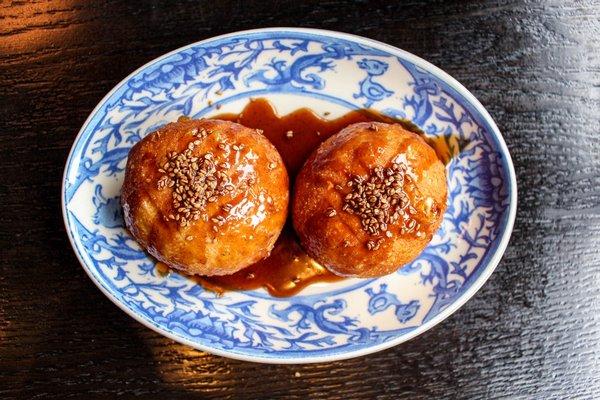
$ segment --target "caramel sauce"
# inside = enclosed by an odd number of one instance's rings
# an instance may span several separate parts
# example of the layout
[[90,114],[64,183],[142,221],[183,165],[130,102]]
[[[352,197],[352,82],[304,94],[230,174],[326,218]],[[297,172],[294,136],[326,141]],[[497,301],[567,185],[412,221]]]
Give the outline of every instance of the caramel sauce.
[[197,277],[192,278],[206,288],[221,294],[226,290],[248,290],[264,288],[272,295],[278,297],[287,297],[297,293],[310,284],[318,282],[330,282],[337,281],[343,278],[333,274],[310,257],[302,249],[289,222],[285,227],[269,257],[262,260],[234,274],[225,276]]
[[[330,120],[323,119],[308,108],[301,108],[285,116],[279,116],[267,100],[261,98],[250,101],[240,114],[222,114],[213,118],[236,122],[248,127],[263,130],[263,134],[272,142],[279,152],[287,168],[292,183],[303,164],[313,151],[325,140],[347,126],[354,123],[371,121],[399,123],[413,132],[422,133],[416,126],[408,121],[396,120],[379,114],[370,110],[361,110],[351,111],[341,117]],[[291,222],[289,218],[270,256],[234,274],[226,276],[190,277],[207,289],[220,294],[227,290],[248,290],[264,288],[273,296],[284,297],[294,295],[309,285],[318,282],[331,282],[345,279],[330,272],[306,254],[300,245]],[[449,160],[448,151],[444,151],[439,143],[430,143],[442,160]]]
[[[266,99],[261,98],[250,101],[240,114],[221,114],[213,118],[236,122],[248,127],[263,130],[263,134],[272,142],[279,152],[287,168],[290,178],[293,180],[305,161],[316,148],[325,140],[350,124],[369,121],[385,121],[390,119],[367,110],[351,111],[337,119],[327,120],[320,117],[308,108],[301,108],[289,114],[280,117]],[[287,133],[291,131],[291,138]]]
[[[382,121],[384,117],[365,111],[352,111],[338,118],[330,120],[323,119],[307,108],[302,108],[284,116],[279,116],[267,99],[253,99],[240,114],[222,114],[214,118],[236,122],[248,127],[262,130],[264,134],[278,150],[285,164],[292,182],[306,160],[319,144],[345,127],[353,123],[369,121]],[[234,274],[226,276],[198,277],[192,278],[208,289],[222,294],[225,290],[249,290],[264,287],[272,296],[283,297],[294,295],[309,285],[318,282],[331,282],[343,279],[329,271],[307,255],[300,245],[289,218],[270,256]]]

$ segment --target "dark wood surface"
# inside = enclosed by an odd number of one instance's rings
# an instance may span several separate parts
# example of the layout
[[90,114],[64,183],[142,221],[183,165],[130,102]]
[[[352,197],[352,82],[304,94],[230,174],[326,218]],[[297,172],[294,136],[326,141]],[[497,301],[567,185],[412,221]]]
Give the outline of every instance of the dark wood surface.
[[[206,398],[375,399],[486,398],[600,398],[600,1],[543,1],[409,2],[405,3],[320,1],[133,1],[129,2],[56,0],[47,2],[0,2],[0,208],[0,398]],[[456,314],[421,336],[387,351],[347,361],[301,366],[261,365],[236,361],[200,352],[165,338],[135,322],[105,298],[84,273],[71,250],[63,228],[59,198],[62,172],[68,149],[88,114],[107,91],[138,66],[172,49],[222,33],[265,26],[309,26],[351,32],[395,45],[418,55],[445,69],[474,93],[488,109],[503,132],[514,161],[519,187],[518,212],[513,236],[502,262],[484,288]]]

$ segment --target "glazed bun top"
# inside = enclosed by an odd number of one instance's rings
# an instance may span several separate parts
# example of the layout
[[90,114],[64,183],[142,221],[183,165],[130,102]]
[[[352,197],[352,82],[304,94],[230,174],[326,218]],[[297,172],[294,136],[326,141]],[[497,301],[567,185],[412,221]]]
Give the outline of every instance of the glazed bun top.
[[404,129],[401,125],[371,122],[350,125],[324,142],[305,163],[296,180],[293,210],[294,226],[307,253],[338,275],[368,277],[388,274],[416,258],[429,242],[441,224],[446,205],[447,189],[445,168],[433,149],[419,135]]
[[287,213],[289,183],[287,173],[278,152],[260,132],[229,121],[182,118],[149,135],[133,147],[129,155],[122,192],[122,201],[126,225],[141,245],[162,262],[190,274],[213,275],[231,274],[267,256],[272,248],[284,224]]

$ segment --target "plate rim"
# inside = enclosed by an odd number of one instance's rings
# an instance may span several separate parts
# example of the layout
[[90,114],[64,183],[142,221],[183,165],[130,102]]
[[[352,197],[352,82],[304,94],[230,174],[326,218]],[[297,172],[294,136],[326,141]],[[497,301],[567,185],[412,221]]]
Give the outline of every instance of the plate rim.
[[[474,95],[458,81],[440,68],[414,54],[383,42],[353,34],[331,30],[295,27],[270,27],[237,31],[200,40],[178,48],[154,58],[133,71],[120,81],[99,101],[83,123],[71,146],[66,160],[61,183],[61,208],[65,230],[72,248],[80,264],[90,279],[108,299],[132,318],[156,332],[175,341],[199,350],[224,357],[251,362],[274,364],[303,364],[343,360],[367,355],[390,348],[412,339],[437,325],[453,314],[477,293],[496,269],[506,250],[513,230],[517,206],[517,184],[515,170],[509,150],[499,129],[490,114]],[[505,228],[499,241],[497,249],[488,262],[486,267],[469,287],[455,301],[433,318],[425,322],[408,333],[387,342],[357,350],[345,352],[337,352],[327,355],[310,355],[304,358],[269,357],[262,355],[248,355],[215,348],[180,337],[148,321],[121,302],[95,277],[77,250],[76,243],[68,223],[65,185],[67,181],[67,175],[77,144],[81,139],[85,130],[97,112],[116,91],[134,76],[152,65],[177,53],[208,42],[243,35],[269,32],[296,32],[342,38],[356,42],[362,42],[377,48],[383,48],[393,54],[399,55],[415,65],[433,73],[464,97],[482,117],[492,130],[491,135],[497,140],[500,151],[506,162],[509,194],[508,215]]]

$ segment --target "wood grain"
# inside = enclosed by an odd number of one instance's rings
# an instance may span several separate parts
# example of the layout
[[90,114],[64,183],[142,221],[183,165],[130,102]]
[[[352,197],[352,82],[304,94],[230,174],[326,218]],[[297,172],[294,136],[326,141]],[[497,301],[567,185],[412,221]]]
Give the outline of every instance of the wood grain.
[[[46,399],[139,397],[152,398],[426,399],[435,398],[597,398],[600,394],[600,14],[600,1],[574,1],[373,2],[309,1],[163,1],[137,2],[53,0],[45,2],[0,2],[0,208],[0,398],[42,398]],[[519,186],[518,213],[514,233],[503,261],[484,288],[457,313],[422,336],[387,351],[347,361],[301,366],[261,365],[230,360],[193,350],[156,334],[126,316],[97,290],[80,267],[64,233],[59,203],[61,176],[69,147],[88,114],[109,89],[138,66],[166,52],[189,43],[226,32],[266,26],[308,26],[350,32],[380,40],[408,50],[440,66],[468,87],[490,111],[505,136],[515,164]]]

